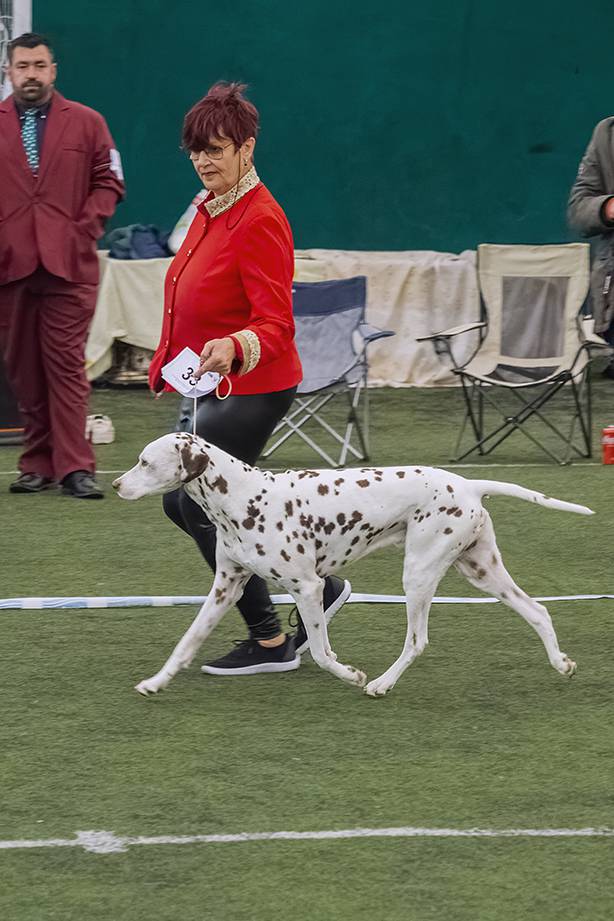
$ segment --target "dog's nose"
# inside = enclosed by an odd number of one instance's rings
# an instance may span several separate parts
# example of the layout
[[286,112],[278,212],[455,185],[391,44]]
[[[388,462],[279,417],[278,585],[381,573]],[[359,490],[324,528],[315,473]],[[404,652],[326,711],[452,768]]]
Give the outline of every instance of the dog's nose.
[[113,481],[111,485],[114,490],[118,490],[120,486],[120,479],[122,478],[118,478]]

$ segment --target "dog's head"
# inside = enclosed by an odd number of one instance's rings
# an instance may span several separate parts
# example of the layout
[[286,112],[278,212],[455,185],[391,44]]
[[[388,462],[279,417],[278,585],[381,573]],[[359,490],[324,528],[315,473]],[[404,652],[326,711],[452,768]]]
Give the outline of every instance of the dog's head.
[[174,490],[204,473],[209,463],[209,458],[204,441],[187,433],[181,432],[163,436],[148,444],[140,454],[137,464],[113,482],[112,486],[121,498],[132,500],[148,495],[160,495]]

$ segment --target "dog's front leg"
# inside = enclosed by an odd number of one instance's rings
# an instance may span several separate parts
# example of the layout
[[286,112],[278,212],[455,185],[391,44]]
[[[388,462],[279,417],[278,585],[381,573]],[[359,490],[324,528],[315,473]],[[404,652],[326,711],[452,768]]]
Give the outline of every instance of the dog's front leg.
[[230,573],[230,569],[235,569],[235,565],[229,561],[221,561],[218,553],[217,570],[213,584],[205,602],[200,609],[194,621],[176,646],[171,655],[159,672],[136,685],[134,689],[144,696],[152,695],[165,688],[178,671],[189,666],[201,645],[227,611],[241,596],[243,589],[251,574],[246,571],[239,573]]
[[312,585],[302,584],[299,590],[293,589],[293,593],[298,609],[309,639],[309,647],[313,660],[322,668],[329,671],[342,680],[359,687],[363,687],[366,683],[367,677],[364,673],[351,666],[338,663],[329,643],[326,620],[323,613],[322,598],[323,582]]

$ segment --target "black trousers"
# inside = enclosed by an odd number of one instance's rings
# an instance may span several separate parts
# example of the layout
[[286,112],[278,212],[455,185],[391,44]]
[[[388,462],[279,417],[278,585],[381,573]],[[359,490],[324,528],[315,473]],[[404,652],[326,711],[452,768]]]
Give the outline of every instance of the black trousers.
[[[276,424],[288,410],[294,398],[296,387],[279,392],[249,395],[232,395],[225,400],[218,400],[214,394],[201,399],[196,418],[196,433],[236,458],[254,466]],[[202,555],[210,567],[215,573],[216,528],[200,507],[190,499],[182,488],[167,494],[163,498],[164,511],[170,519],[195,541]],[[254,574],[247,583],[242,597],[237,605],[249,629],[250,636],[255,639],[269,639],[282,632],[280,622],[271,600],[264,580]]]

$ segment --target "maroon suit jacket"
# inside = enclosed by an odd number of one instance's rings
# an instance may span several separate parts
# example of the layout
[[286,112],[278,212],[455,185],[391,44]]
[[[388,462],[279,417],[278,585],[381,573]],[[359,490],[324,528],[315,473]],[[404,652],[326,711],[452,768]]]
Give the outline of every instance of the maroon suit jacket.
[[124,188],[120,159],[104,119],[99,113],[83,105],[66,99],[54,90],[48,114],[37,177],[33,175],[27,160],[21,136],[21,126],[12,95],[0,104],[0,285],[29,276],[41,264],[51,273],[72,282],[96,284],[98,280],[96,241],[104,233],[104,221],[113,214],[118,200],[123,196]]

